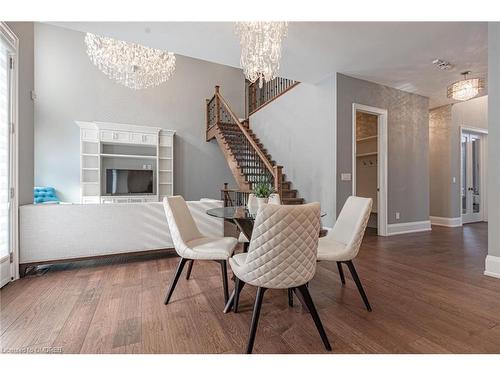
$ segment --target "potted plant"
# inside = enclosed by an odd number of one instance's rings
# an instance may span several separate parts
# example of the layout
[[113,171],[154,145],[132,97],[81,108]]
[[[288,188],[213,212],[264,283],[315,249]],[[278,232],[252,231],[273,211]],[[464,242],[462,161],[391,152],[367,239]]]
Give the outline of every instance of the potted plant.
[[269,196],[274,193],[274,189],[270,183],[268,182],[257,182],[253,187],[253,193],[257,199],[258,207],[260,207],[262,203],[267,203]]

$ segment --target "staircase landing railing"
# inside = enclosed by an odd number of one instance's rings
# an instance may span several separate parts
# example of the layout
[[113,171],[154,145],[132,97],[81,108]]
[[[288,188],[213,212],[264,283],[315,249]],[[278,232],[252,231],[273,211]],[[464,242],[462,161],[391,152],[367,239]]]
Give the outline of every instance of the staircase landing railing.
[[214,96],[206,101],[207,113],[207,139],[209,139],[208,134],[217,126],[221,127],[225,125],[230,125],[234,126],[242,133],[241,142],[241,148],[242,152],[250,153],[255,156],[246,167],[247,170],[265,171],[265,175],[263,177],[263,181],[271,183],[278,194],[282,195],[282,167],[277,165],[273,165],[255,141],[248,131],[247,127],[245,127],[231,109],[226,101],[220,93],[219,86],[216,86]]

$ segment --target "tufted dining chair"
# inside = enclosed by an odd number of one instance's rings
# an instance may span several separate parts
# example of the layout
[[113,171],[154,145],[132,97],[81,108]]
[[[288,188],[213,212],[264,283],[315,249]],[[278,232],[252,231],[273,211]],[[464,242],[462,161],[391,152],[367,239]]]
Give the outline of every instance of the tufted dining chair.
[[280,205],[281,203],[280,195],[276,193],[271,193],[268,199],[268,203],[271,204]]
[[326,237],[320,238],[318,248],[318,261],[336,261],[342,284],[345,284],[345,279],[342,267],[342,263],[346,264],[349,270],[368,311],[372,310],[367,297],[353,263],[353,259],[357,256],[361,245],[371,211],[372,203],[372,199],[353,196],[350,196],[346,201],[332,231]]
[[237,243],[236,239],[232,237],[208,237],[203,235],[199,230],[193,218],[185,201],[182,196],[164,197],[163,204],[174,247],[177,253],[181,258],[175,274],[167,293],[164,303],[168,304],[184,267],[188,260],[210,260],[219,262],[221,267],[225,304],[228,299],[227,261],[232,254]]
[[326,349],[330,351],[331,347],[316,309],[310,295],[306,284],[313,278],[316,270],[318,235],[320,227],[320,203],[311,203],[304,205],[295,205],[285,206],[269,204],[264,204],[259,208],[255,221],[248,253],[237,254],[230,258],[229,262],[235,276],[235,294],[234,307],[236,312],[240,292],[245,284],[256,286],[257,290],[246,353],[252,353],[264,293],[268,289],[287,289],[292,288],[298,294],[310,313],[318,330]]

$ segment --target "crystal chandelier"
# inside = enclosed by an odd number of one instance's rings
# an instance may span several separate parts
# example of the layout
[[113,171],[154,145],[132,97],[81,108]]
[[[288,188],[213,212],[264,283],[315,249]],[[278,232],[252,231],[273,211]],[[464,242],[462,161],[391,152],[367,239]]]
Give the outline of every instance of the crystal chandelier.
[[475,97],[479,94],[480,90],[484,89],[484,80],[479,78],[475,78],[467,79],[467,75],[471,74],[470,70],[465,72],[461,73],[464,77],[464,79],[456,82],[451,85],[447,88],[447,98],[453,99],[461,101],[465,101],[471,99]]
[[157,86],[169,79],[175,70],[175,57],[173,53],[146,47],[133,43],[129,43],[111,38],[99,36],[88,32],[85,37],[86,51],[91,61],[105,74],[110,78],[125,86],[136,90],[150,87]]
[[259,87],[262,87],[264,79],[267,82],[275,78],[278,71],[281,57],[282,41],[287,34],[288,22],[236,22],[236,31],[240,37],[241,51],[241,56],[240,63],[246,77],[249,81],[254,82],[259,79]]

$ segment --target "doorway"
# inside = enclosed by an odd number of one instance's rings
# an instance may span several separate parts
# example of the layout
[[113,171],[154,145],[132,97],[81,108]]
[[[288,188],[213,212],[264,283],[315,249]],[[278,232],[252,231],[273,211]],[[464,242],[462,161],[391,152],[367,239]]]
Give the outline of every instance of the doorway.
[[486,201],[487,197],[486,190],[486,163],[487,131],[476,129],[461,128],[461,148],[460,199],[461,215],[463,224],[482,221],[486,220]]
[[372,198],[373,202],[372,209],[367,227],[376,228],[378,236],[387,236],[387,110],[358,104],[353,104],[353,111],[352,115],[353,121],[353,158],[352,169],[353,173],[352,182],[352,194],[356,196]]
[[17,119],[16,90],[17,84],[16,63],[17,39],[4,23],[0,23],[0,288],[17,276],[15,264],[17,260],[17,203],[16,190],[17,170],[16,133],[14,127]]

